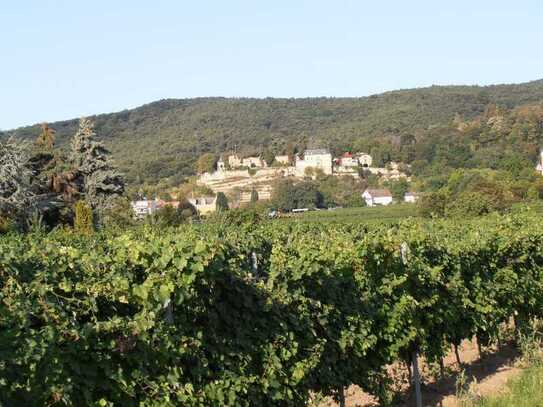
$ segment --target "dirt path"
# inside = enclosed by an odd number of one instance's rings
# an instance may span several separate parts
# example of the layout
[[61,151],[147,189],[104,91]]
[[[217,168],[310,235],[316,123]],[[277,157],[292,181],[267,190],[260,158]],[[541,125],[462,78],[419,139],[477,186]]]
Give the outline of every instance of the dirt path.
[[[512,377],[519,373],[520,369],[514,366],[514,361],[519,355],[513,346],[509,345],[504,346],[499,350],[495,349],[489,349],[485,352],[482,361],[479,357],[476,341],[464,341],[459,349],[460,357],[466,377],[471,384],[470,391],[481,396],[496,394],[504,390],[506,382]],[[457,378],[461,370],[458,366],[453,351],[445,359],[445,369],[447,373],[443,379],[433,378],[427,366],[422,362],[422,373],[423,383],[422,390],[423,406],[455,407],[459,405],[456,395],[456,388]],[[372,397],[362,391],[356,386],[351,386],[346,392],[346,407],[366,407],[378,405]],[[396,366],[391,368],[395,377],[397,377],[403,391],[402,406],[415,406],[415,401],[408,385],[408,373],[405,367]],[[338,405],[333,401],[328,399],[319,405],[319,407],[333,407]]]

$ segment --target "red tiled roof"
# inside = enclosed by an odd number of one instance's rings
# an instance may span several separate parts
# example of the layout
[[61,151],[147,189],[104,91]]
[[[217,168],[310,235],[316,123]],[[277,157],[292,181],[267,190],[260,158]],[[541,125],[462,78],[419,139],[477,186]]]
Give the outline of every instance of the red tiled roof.
[[365,190],[373,197],[392,197],[392,196],[391,192],[387,189],[369,189],[369,188]]
[[179,206],[180,202],[178,201],[167,201],[159,200],[157,203],[157,207],[160,208],[162,208],[166,206],[170,206],[174,208],[176,208]]

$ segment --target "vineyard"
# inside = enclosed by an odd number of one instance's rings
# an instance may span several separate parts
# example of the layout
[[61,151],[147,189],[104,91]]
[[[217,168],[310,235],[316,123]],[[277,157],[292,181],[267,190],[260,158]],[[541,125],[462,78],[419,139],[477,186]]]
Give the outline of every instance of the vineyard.
[[463,222],[407,220],[391,225],[338,222],[324,224],[275,222],[238,226],[197,225],[165,230],[146,228],[84,236],[61,230],[47,234],[11,235],[0,237],[0,405],[13,406],[45,405],[224,406],[306,405],[314,394],[336,396],[343,387],[355,384],[386,403],[390,379],[385,368],[393,362],[409,361],[414,352],[435,363],[464,339],[476,337],[482,345],[499,340],[500,326],[514,319],[519,330],[543,314],[543,220],[538,216],[526,213]]

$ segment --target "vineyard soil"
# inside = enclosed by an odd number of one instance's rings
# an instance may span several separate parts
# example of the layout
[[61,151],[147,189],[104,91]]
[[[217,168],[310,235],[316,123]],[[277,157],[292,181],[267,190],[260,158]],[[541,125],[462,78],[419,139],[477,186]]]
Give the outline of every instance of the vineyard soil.
[[[515,360],[519,355],[517,350],[511,345],[505,346],[498,350],[496,347],[486,350],[485,355],[481,361],[477,347],[476,340],[463,342],[459,352],[465,375],[475,379],[471,381],[471,389],[479,396],[494,396],[505,391],[507,382],[518,375],[522,370],[514,365]],[[426,385],[422,386],[423,402],[425,406],[460,407],[461,404],[456,394],[456,381],[462,370],[457,365],[453,350],[445,357],[445,367],[448,373],[446,378],[442,380],[436,380],[429,371],[428,366],[423,363],[423,380]],[[356,386],[351,386],[346,392],[346,407],[368,407],[379,406],[372,396],[362,391]],[[402,405],[407,407],[416,405],[406,381],[402,382],[403,398]],[[332,400],[328,399],[318,405],[321,407],[335,407],[339,405]],[[408,376],[405,367],[396,366],[398,370],[404,374],[397,379],[401,380]]]

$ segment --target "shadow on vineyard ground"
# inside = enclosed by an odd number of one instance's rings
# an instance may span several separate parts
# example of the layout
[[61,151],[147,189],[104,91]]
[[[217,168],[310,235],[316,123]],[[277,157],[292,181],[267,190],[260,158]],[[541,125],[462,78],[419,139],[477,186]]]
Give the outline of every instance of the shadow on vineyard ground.
[[[491,353],[485,353],[480,359],[475,342],[469,342],[464,345],[460,356],[463,363],[463,367],[468,383],[476,380],[477,386],[477,392],[483,395],[500,391],[514,369],[512,366],[514,361],[519,355],[517,349],[511,344],[504,345],[499,351],[497,350]],[[446,366],[453,371],[447,374],[445,378],[432,382],[430,381],[423,386],[423,397],[424,405],[431,406],[442,406],[444,407],[456,405],[457,379],[460,371],[451,354],[446,359]],[[415,406],[415,401],[412,392],[408,391],[405,398],[405,406]]]
[[[482,396],[498,393],[503,390],[508,379],[518,373],[519,369],[513,367],[513,363],[519,356],[518,350],[511,344],[503,345],[500,350],[494,349],[488,349],[481,360],[479,357],[476,342],[472,341],[464,341],[460,352],[460,356],[463,366],[459,368],[452,353],[445,358],[446,374],[443,379],[434,380],[427,366],[422,365],[423,375],[422,395],[424,406],[430,406],[451,407],[460,405],[456,396],[457,388],[457,380],[462,369],[464,369],[468,384],[476,382],[475,389],[476,393]],[[400,393],[400,402],[398,406],[416,406],[413,392],[407,385],[407,369],[396,367],[394,376],[398,378],[398,383],[403,390]],[[378,405],[369,396],[353,385],[347,392],[346,405],[351,407],[358,406],[364,407]],[[331,407],[337,405],[333,402],[325,402],[320,407]]]

